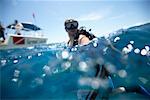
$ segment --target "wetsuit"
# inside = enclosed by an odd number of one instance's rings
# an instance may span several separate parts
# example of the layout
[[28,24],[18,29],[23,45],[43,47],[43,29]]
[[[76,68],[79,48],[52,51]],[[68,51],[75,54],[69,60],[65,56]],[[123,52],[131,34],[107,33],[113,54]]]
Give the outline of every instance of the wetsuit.
[[[90,39],[88,40],[91,40],[97,37],[95,36],[92,34],[91,34],[84,29],[80,28],[81,29],[77,30],[77,32],[74,37],[73,46],[78,45],[78,40],[80,35],[83,35],[87,37],[88,38]],[[68,41],[68,45],[69,43],[71,41]]]
[[5,40],[4,31],[5,30],[0,24],[0,37],[4,38],[2,39]]
[[[94,77],[97,78],[105,79],[108,78],[108,72],[105,68],[104,65],[97,64],[96,63],[94,67],[96,71]],[[80,35],[83,35],[87,37],[87,39],[88,37],[90,41],[91,40],[97,37],[95,36],[92,34],[91,34],[85,30],[81,28],[82,29],[79,29],[75,35],[76,35],[73,42],[73,46],[78,45],[78,40]],[[91,100],[96,98],[99,92],[98,89],[94,89],[94,90],[89,91],[88,95],[86,96],[86,100]],[[109,96],[106,96],[102,98],[106,98]],[[68,45],[69,43],[71,41],[68,41]]]

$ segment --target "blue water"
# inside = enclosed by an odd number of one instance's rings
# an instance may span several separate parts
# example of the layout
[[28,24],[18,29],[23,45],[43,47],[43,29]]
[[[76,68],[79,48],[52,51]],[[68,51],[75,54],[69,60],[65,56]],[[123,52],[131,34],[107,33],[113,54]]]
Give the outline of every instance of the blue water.
[[[84,100],[87,96],[90,91],[97,90],[98,94],[96,97],[97,100],[102,99],[107,96],[107,98],[112,99],[119,100],[123,98],[126,99],[140,98],[143,99],[149,99],[150,87],[150,38],[150,23],[139,26],[133,27],[126,29],[122,29],[110,34],[110,36],[106,38],[102,37],[95,39],[85,46],[77,46],[73,48],[67,47],[65,43],[56,43],[43,46],[35,47],[31,47],[22,49],[6,50],[0,50],[0,77],[1,99],[62,99],[66,99],[70,100],[75,99]],[[97,69],[95,67],[98,63],[100,69],[103,64],[108,71],[110,75],[105,78],[99,77],[95,77]],[[125,87],[132,91],[122,93],[114,92],[118,87]],[[137,87],[141,87],[140,93],[133,91],[133,87]],[[110,44],[116,48],[111,49]]]

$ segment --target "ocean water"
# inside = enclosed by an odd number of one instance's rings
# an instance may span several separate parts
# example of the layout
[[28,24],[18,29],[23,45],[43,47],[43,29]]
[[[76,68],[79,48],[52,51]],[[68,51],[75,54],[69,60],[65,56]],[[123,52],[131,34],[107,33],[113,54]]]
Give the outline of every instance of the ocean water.
[[[56,43],[43,46],[25,48],[21,49],[3,50],[0,51],[0,80],[1,98],[2,100],[9,99],[37,99],[44,100],[55,99],[60,100],[64,99],[71,100],[83,100],[87,99],[94,98],[98,100],[105,99],[127,99],[131,100],[136,99],[150,99],[150,38],[150,23],[142,25],[133,27],[126,29],[122,29],[110,34],[110,36],[106,38],[102,37],[97,38],[92,41],[87,45],[83,46],[76,46],[72,48],[67,47],[65,43]],[[104,71],[104,69],[108,71]]]

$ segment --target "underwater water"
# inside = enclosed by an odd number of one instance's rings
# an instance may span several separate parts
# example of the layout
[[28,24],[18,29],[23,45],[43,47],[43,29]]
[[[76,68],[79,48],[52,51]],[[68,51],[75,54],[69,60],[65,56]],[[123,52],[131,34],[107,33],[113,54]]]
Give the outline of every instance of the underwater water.
[[103,37],[97,38],[92,41],[88,45],[82,46],[76,46],[72,48],[67,47],[66,44],[62,43],[51,44],[39,47],[32,47],[20,49],[4,50],[0,50],[0,79],[1,99],[5,100],[6,99],[61,99],[59,100],[65,99],[72,100],[77,99],[82,100],[94,98],[98,100],[109,98],[110,100],[113,99],[126,99],[133,100],[133,98],[150,99],[150,38],[150,23],[139,26],[133,27],[126,29],[122,29],[110,34],[110,35],[107,39]]

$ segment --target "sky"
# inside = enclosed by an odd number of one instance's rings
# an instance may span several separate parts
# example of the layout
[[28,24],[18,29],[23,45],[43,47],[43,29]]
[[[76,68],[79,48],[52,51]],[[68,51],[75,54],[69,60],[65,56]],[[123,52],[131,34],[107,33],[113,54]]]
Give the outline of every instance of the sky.
[[[0,21],[4,26],[5,27],[10,24],[13,23],[16,18],[19,22],[30,22],[39,26],[42,28],[45,35],[48,39],[48,43],[65,42],[69,41],[68,40],[68,36],[64,28],[64,21],[71,18],[79,21],[79,27],[84,26],[88,29],[92,29],[92,33],[97,36],[99,37],[104,35],[108,35],[110,33],[119,30],[117,29],[125,28],[150,22],[150,0],[0,0]],[[35,17],[32,17],[34,13]]]

